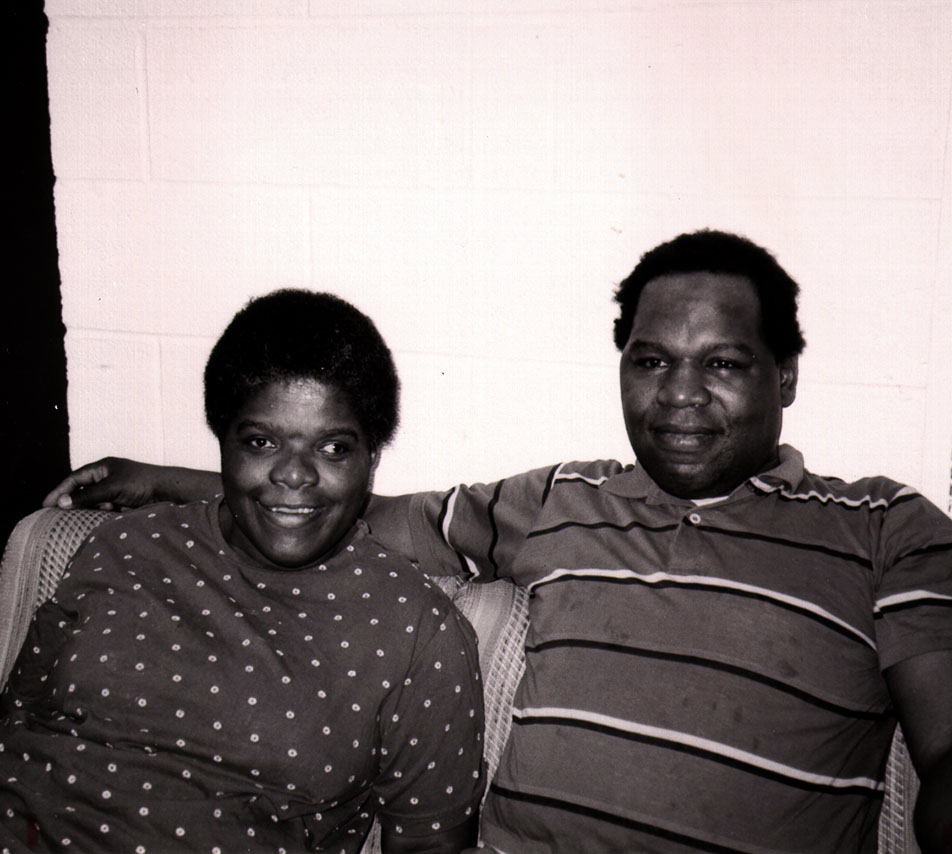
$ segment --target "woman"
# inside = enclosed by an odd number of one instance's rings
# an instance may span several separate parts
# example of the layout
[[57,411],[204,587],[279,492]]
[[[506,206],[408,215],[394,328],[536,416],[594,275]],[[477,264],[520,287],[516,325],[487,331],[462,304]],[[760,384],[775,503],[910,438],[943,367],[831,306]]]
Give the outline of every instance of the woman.
[[303,291],[280,291],[252,301],[233,319],[211,353],[205,372],[205,417],[220,443],[223,495],[208,503],[152,505],[102,524],[77,554],[53,601],[39,610],[0,709],[0,841],[9,850],[206,851],[359,851],[376,813],[381,822],[383,851],[455,852],[474,842],[476,811],[483,784],[481,765],[482,707],[474,636],[448,600],[406,560],[375,543],[360,518],[381,449],[392,437],[397,423],[398,382],[389,351],[370,320],[338,297]]

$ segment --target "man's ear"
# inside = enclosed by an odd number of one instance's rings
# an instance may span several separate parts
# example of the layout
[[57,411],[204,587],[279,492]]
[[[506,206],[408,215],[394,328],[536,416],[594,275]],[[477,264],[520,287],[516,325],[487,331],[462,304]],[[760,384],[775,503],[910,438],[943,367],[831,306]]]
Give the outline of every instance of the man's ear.
[[779,362],[778,365],[780,380],[781,403],[782,407],[787,407],[793,403],[796,397],[796,393],[798,377],[798,356],[792,356]]

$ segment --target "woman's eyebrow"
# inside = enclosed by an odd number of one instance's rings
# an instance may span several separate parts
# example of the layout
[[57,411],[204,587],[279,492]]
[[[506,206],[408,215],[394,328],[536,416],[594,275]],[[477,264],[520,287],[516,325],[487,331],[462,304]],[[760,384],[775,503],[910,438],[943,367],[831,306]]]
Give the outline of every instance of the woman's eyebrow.
[[332,427],[322,432],[321,437],[322,438],[337,436],[345,436],[355,440],[359,439],[359,435],[356,431],[349,427]]
[[266,431],[275,429],[273,425],[267,422],[249,419],[245,419],[237,423],[236,428],[237,430],[248,429],[257,429]]
[[[246,419],[239,422],[236,426],[236,430],[259,430],[263,432],[281,432],[281,428],[273,423],[265,421],[252,419]],[[331,426],[321,431],[317,438],[317,440],[334,436],[345,436],[357,440],[360,438],[359,433],[350,426]]]

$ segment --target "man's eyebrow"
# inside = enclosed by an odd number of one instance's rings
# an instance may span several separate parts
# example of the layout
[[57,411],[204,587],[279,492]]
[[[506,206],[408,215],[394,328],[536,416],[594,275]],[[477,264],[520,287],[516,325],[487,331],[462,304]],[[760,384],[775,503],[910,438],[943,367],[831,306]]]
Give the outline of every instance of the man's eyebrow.
[[[707,350],[709,352],[723,349],[740,351],[752,359],[758,358],[753,348],[743,342],[720,341],[708,345]],[[667,353],[668,349],[665,346],[657,342],[643,339],[634,339],[628,345],[630,349],[654,350]]]
[[629,342],[629,347],[632,349],[637,348],[644,349],[665,350],[665,348],[659,343],[642,339],[635,339]]
[[740,351],[752,359],[756,359],[757,355],[753,348],[746,344],[741,342],[719,342],[711,347],[710,350],[727,349],[731,349]]

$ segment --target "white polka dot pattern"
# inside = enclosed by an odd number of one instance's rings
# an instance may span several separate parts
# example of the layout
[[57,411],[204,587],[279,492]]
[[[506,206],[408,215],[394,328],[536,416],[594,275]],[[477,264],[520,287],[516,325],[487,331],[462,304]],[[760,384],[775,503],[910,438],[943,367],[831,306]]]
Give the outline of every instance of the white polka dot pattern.
[[[385,553],[359,522],[345,548],[316,569],[299,572],[264,569],[247,561],[224,544],[217,526],[218,502],[183,506],[165,505],[123,515],[97,528],[95,547],[81,549],[51,603],[41,608],[2,704],[12,711],[0,724],[0,827],[27,842],[32,812],[49,838],[69,839],[73,850],[99,850],[106,835],[115,850],[180,851],[299,850],[358,851],[376,811],[387,828],[414,836],[462,822],[481,795],[482,709],[474,634],[446,598],[403,558]],[[48,733],[27,725],[42,717]],[[80,752],[82,762],[63,759]]]

